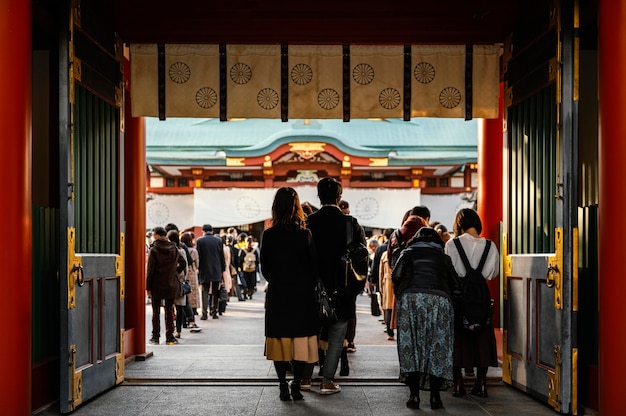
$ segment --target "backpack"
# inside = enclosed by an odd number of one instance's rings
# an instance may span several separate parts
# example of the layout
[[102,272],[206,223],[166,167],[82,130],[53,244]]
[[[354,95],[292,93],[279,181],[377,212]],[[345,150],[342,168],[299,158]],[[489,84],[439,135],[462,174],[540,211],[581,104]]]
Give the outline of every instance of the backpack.
[[492,242],[486,239],[486,245],[478,266],[474,270],[470,265],[469,261],[460,241],[458,238],[454,238],[454,242],[457,248],[462,261],[466,269],[466,274],[462,282],[462,286],[463,294],[460,311],[462,318],[464,328],[469,331],[474,332],[479,332],[491,323],[491,318],[493,311],[493,303],[486,280],[482,274],[482,270],[488,254]]
[[243,259],[243,263],[242,268],[244,272],[254,272],[256,269],[256,256],[254,250],[252,251],[246,251],[246,253]]

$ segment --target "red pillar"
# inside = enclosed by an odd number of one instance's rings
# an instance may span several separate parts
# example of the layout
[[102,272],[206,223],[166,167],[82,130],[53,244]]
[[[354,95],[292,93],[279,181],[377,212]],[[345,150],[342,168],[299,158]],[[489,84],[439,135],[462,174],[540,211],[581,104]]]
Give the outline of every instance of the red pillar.
[[[481,235],[495,242],[500,250],[500,225],[503,214],[503,194],[502,190],[503,172],[503,149],[504,145],[503,138],[503,88],[501,83],[500,90],[499,115],[498,119],[486,119],[482,121],[482,127],[479,131],[478,150],[478,185],[477,208],[483,227]],[[494,327],[500,327],[500,284],[498,278],[488,282],[491,294],[495,302],[494,307]]]
[[4,0],[0,6],[0,60],[3,64],[0,68],[0,124],[2,131],[0,142],[0,153],[3,159],[0,165],[0,177],[4,178],[3,185],[3,194],[11,200],[2,204],[3,232],[11,241],[11,249],[0,251],[0,262],[7,273],[0,279],[0,293],[6,294],[0,304],[0,314],[5,322],[13,322],[16,333],[2,344],[3,372],[8,379],[3,382],[0,391],[0,408],[4,415],[31,415],[32,327],[32,205],[31,179],[32,165],[31,155],[32,139],[31,135],[32,105],[31,91],[32,87],[31,2],[22,0]]
[[140,355],[146,353],[145,326],[145,255],[146,211],[146,168],[145,145],[145,120],[141,118],[134,118],[131,114],[130,83],[129,79],[130,69],[129,63],[125,61],[126,86],[125,91],[125,121],[124,144],[124,207],[126,228],[125,253],[126,276],[125,307],[125,329],[128,333],[126,341],[132,344],[126,347],[127,355]]
[[626,362],[623,358],[623,350],[626,343],[626,309],[624,309],[624,293],[626,293],[626,281],[622,272],[624,268],[623,260],[626,246],[622,238],[616,238],[615,231],[626,228],[626,217],[624,213],[624,196],[626,192],[626,184],[623,179],[624,173],[623,169],[626,156],[626,118],[624,114],[623,100],[626,95],[626,82],[623,77],[626,72],[626,30],[624,26],[626,19],[626,0],[599,0],[598,5],[598,26],[599,136],[599,248],[598,252],[599,276],[599,349],[598,353],[599,367],[599,414],[616,414],[623,411],[624,405],[623,377],[626,372]]

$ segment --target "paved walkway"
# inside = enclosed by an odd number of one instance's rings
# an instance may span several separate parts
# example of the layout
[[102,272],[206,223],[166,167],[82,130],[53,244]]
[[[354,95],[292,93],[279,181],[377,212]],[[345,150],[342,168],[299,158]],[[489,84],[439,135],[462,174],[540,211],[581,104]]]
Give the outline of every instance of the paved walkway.
[[[338,394],[323,397],[317,392],[315,382],[311,391],[305,393],[305,400],[300,402],[281,402],[278,398],[278,388],[272,363],[263,357],[263,343],[264,295],[259,284],[259,290],[251,301],[240,302],[231,297],[226,313],[218,319],[196,320],[203,332],[193,334],[184,328],[179,346],[147,345],[147,351],[153,355],[144,361],[131,361],[125,368],[125,381],[115,388],[80,406],[73,415],[113,415],[118,416],[153,415],[346,415],[410,415],[416,412],[405,407],[409,389],[398,382],[398,365],[395,341],[388,341],[381,322],[370,314],[368,296],[360,296],[357,303],[358,317],[356,342],[357,352],[350,354],[350,377],[336,377],[343,390]],[[489,398],[480,398],[469,395],[462,398],[453,398],[450,391],[441,393],[445,409],[432,411],[428,403],[428,392],[422,392],[421,412],[452,415],[557,415],[553,410],[525,394],[502,383],[500,369],[489,369]],[[147,304],[147,332],[151,330],[151,308]],[[54,408],[38,413],[44,415],[58,415]]]

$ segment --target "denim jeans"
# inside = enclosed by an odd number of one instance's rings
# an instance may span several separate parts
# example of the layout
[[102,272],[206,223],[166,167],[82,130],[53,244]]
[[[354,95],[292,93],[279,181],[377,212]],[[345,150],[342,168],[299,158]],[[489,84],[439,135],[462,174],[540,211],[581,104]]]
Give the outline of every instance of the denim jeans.
[[344,341],[350,320],[340,320],[328,328],[328,348],[322,370],[323,383],[329,383],[333,381],[338,365],[340,359]]

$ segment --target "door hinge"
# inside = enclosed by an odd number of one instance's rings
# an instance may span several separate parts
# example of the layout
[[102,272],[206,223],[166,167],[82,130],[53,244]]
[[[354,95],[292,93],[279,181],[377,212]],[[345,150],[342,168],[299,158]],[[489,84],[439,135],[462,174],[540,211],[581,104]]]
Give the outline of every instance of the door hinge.
[[561,382],[561,348],[559,345],[555,345],[554,350],[555,358],[555,362],[554,371],[548,371],[548,383],[547,387],[548,391],[548,405],[552,406],[556,411],[560,412],[561,408],[561,400],[560,396]]
[[70,345],[69,352],[69,368],[70,390],[70,410],[75,410],[82,402],[82,371],[76,371],[76,345]]

